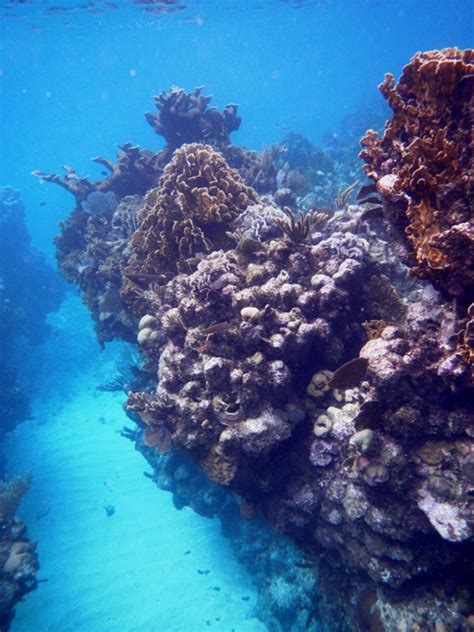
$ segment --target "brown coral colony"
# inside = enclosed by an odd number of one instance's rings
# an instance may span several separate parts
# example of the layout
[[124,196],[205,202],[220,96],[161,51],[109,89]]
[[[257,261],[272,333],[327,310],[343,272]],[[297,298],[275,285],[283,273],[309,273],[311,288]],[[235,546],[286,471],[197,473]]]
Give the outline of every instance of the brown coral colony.
[[472,115],[474,107],[474,55],[472,50],[446,49],[424,53],[418,53],[404,69],[397,85],[393,76],[388,73],[380,89],[394,113],[381,138],[371,129],[361,141],[364,148],[360,155],[366,162],[366,174],[375,181],[378,190],[386,203],[386,217],[399,233],[405,235],[409,243],[414,272],[419,276],[430,279],[449,296],[472,300],[474,293],[474,232],[472,199],[474,182],[472,155]]

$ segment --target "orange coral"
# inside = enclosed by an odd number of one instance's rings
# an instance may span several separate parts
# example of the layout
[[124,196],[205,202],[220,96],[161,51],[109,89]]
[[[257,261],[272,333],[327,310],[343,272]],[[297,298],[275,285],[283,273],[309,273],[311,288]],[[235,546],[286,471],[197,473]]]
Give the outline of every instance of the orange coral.
[[463,51],[453,48],[416,54],[405,68],[397,86],[392,75],[388,74],[379,88],[394,112],[381,138],[370,129],[361,141],[364,148],[360,155],[366,162],[365,173],[375,181],[379,192],[385,200],[388,219],[400,232],[405,234],[410,244],[414,273],[430,280],[450,297],[468,298],[474,290],[474,238],[472,208],[472,189],[474,178],[472,168],[472,135],[471,123],[474,107],[474,50]]

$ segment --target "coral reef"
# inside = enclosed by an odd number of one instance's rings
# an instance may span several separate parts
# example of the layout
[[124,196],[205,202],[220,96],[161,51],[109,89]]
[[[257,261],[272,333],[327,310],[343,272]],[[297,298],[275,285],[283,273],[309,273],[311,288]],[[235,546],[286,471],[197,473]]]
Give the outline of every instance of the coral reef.
[[14,616],[14,606],[28,593],[36,588],[36,574],[39,567],[37,557],[35,552],[36,544],[28,539],[26,525],[15,515],[22,497],[29,487],[29,478],[16,477],[9,482],[0,482],[0,629],[4,632],[8,631]]
[[[445,623],[461,625],[470,611],[455,600],[456,591],[465,590],[455,565],[469,571],[468,559],[473,529],[469,464],[472,453],[472,410],[461,368],[454,372],[448,348],[450,333],[457,328],[457,318],[434,292],[409,280],[408,270],[397,264],[380,221],[363,219],[366,208],[350,207],[337,212],[327,223],[296,233],[276,210],[267,217],[272,237],[245,251],[237,246],[203,255],[193,272],[178,272],[158,289],[150,287],[142,293],[139,343],[157,372],[155,392],[131,393],[128,403],[148,428],[164,428],[168,445],[188,451],[213,481],[237,491],[280,531],[286,532],[310,554],[323,549],[336,550],[346,565],[360,572],[361,579],[351,587],[356,600],[359,588],[372,586],[377,595],[377,616],[390,628],[392,618],[401,615],[410,624],[434,626],[442,604],[432,587],[441,576],[450,577],[452,611]],[[393,592],[403,596],[423,577],[423,588],[417,583],[417,598],[425,608],[420,616],[414,601],[397,607]],[[237,222],[245,235],[245,215],[253,231],[251,207],[229,222],[230,233]],[[363,347],[367,320],[379,322]]]
[[474,231],[472,221],[472,118],[474,107],[473,85],[474,55],[472,50],[445,49],[415,55],[396,84],[393,75],[388,74],[379,88],[393,111],[393,118],[388,122],[382,138],[370,129],[361,142],[364,148],[360,155],[366,161],[366,175],[375,181],[377,190],[386,202],[386,216],[399,234],[404,236],[409,245],[414,273],[430,280],[448,296],[470,300],[474,297]]
[[[218,515],[229,530],[236,509],[230,507],[226,490],[239,496],[239,515],[256,525],[262,517],[304,551],[307,576],[295,576],[289,568],[269,579],[263,592],[281,629],[309,629],[317,618],[329,622],[330,630],[468,630],[474,612],[473,577],[473,394],[469,368],[473,346],[471,271],[453,253],[470,235],[466,207],[466,88],[465,67],[472,54],[447,51],[418,55],[396,88],[389,77],[384,85],[395,113],[381,140],[371,131],[364,140],[368,174],[378,185],[361,189],[362,205],[350,205],[359,177],[338,179],[344,171],[325,163],[322,190],[311,179],[314,162],[328,158],[297,137],[257,158],[223,142],[220,154],[212,146],[193,143],[176,149],[157,187],[135,201],[133,218],[116,236],[109,230],[125,199],[90,198],[68,218],[59,241],[73,281],[78,279],[73,266],[95,266],[83,288],[100,298],[114,272],[113,294],[104,324],[123,313],[123,329],[105,328],[127,339],[136,336],[147,370],[128,398],[129,411],[141,428],[135,437],[154,468],[157,484],[172,490],[178,507],[188,503],[204,515]],[[207,109],[206,98],[195,92],[196,105],[182,90],[163,96],[163,109],[179,99],[177,113],[200,117]],[[401,235],[411,220],[416,224],[406,237],[418,259],[413,277],[392,237],[395,227]],[[325,197],[337,210],[314,211],[315,202]],[[294,580],[307,586],[297,598],[288,587]],[[434,211],[435,224],[411,213]],[[432,81],[433,71],[454,80],[440,84]],[[151,122],[173,138],[158,114]],[[262,199],[249,183],[275,194]],[[241,161],[242,177],[234,170],[229,156]],[[101,319],[100,299],[94,298],[95,317]],[[294,603],[305,612],[303,619],[292,610]],[[432,157],[440,142],[446,154]],[[430,253],[438,248],[437,271]],[[191,460],[207,475],[194,473]]]

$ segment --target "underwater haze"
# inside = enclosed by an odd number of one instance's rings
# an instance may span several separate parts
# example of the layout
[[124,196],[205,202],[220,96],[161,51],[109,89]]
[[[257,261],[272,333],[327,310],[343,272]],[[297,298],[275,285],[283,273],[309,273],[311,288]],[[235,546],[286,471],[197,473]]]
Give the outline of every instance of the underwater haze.
[[474,626],[473,484],[474,253],[470,121],[474,110],[473,0],[230,0],[30,1],[0,0],[0,621],[0,632],[410,632],[466,632]]

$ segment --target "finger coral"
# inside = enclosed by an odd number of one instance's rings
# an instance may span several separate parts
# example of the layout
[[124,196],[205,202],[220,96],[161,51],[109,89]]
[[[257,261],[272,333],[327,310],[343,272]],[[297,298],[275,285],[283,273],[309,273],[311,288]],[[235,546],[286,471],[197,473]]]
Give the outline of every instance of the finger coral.
[[393,118],[387,123],[383,137],[370,129],[361,141],[364,148],[360,155],[366,162],[365,173],[376,182],[378,191],[386,202],[386,216],[400,234],[404,234],[409,243],[414,274],[429,279],[448,296],[464,298],[474,295],[474,237],[472,199],[474,176],[472,169],[472,117],[474,113],[474,50],[450,49],[418,53],[404,69],[397,85],[392,74],[388,74],[379,88],[393,110]]

